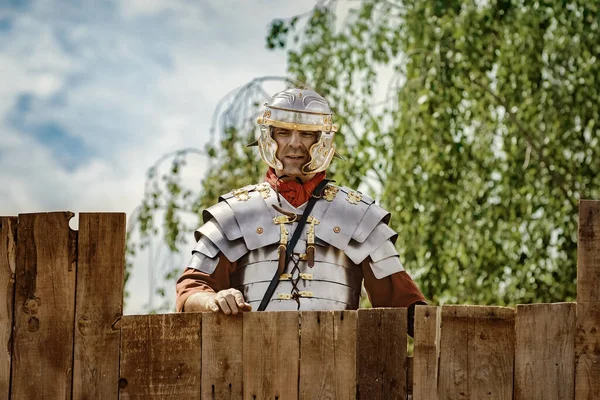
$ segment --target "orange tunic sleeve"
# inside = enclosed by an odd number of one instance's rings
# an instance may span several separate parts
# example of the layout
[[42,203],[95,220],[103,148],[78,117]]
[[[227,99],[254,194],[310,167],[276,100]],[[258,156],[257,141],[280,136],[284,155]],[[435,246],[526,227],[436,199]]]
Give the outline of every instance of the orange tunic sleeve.
[[426,303],[425,298],[420,290],[406,271],[397,272],[387,277],[378,280],[374,275],[367,259],[361,264],[364,278],[364,284],[371,303],[373,307],[408,307],[415,303]]
[[213,274],[208,274],[192,268],[187,268],[179,278],[176,285],[176,308],[177,312],[183,312],[185,301],[193,294],[199,292],[216,292],[230,288],[230,275],[235,270],[237,263],[229,261],[226,257],[219,255],[219,262]]

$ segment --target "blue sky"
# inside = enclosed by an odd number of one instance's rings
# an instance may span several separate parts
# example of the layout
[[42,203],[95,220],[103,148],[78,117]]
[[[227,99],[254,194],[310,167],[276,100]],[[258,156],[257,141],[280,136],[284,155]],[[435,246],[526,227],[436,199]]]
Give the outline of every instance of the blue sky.
[[[316,2],[307,0],[201,0],[119,0],[108,1],[86,0],[0,0],[0,183],[0,215],[57,210],[131,212],[141,201],[146,169],[164,153],[187,147],[202,147],[208,139],[212,114],[219,100],[232,90],[259,76],[285,74],[285,54],[267,51],[264,46],[267,25],[272,19],[289,17],[309,10]],[[142,312],[144,303],[148,302],[148,276],[143,260],[136,263],[129,289],[132,295],[125,310],[129,313]],[[200,161],[195,166],[198,180],[205,170]]]

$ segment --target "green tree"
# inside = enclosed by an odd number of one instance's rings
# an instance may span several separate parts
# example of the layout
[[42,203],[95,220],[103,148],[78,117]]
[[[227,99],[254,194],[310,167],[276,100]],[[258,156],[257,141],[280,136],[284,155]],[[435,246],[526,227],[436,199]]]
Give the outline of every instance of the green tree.
[[[288,72],[292,80],[303,82],[330,100],[341,126],[338,144],[348,162],[335,164],[332,173],[338,182],[363,189],[378,198],[381,204],[392,212],[391,226],[399,232],[397,247],[406,266],[432,303],[508,304],[573,300],[576,292],[577,203],[580,198],[600,198],[599,94],[600,90],[600,12],[597,3],[584,1],[443,1],[435,0],[387,1],[364,0],[360,2],[324,1],[303,16],[273,21],[267,39],[267,47],[288,53]],[[231,162],[256,158],[242,149],[234,149],[223,162],[215,162],[201,192],[235,187],[226,172]],[[215,199],[208,194],[196,202],[198,210]]]

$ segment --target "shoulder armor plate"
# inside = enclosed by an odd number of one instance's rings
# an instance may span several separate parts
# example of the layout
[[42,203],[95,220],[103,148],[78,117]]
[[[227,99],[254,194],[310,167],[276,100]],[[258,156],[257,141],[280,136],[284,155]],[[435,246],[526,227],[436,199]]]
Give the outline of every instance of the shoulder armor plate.
[[[204,225],[196,231],[197,244],[194,250],[212,259],[220,250],[231,262],[236,261],[247,253],[279,242],[281,237],[280,227],[274,223],[274,218],[281,215],[272,206],[278,204],[276,193],[267,182],[234,190],[221,196],[220,201],[203,212]],[[375,204],[373,199],[349,188],[336,186],[330,183],[326,188],[321,200],[317,201],[311,213],[312,217],[319,221],[314,227],[315,243],[324,246],[329,245],[343,251],[352,262],[358,265],[371,254],[374,264],[393,256],[398,257],[392,244],[397,234],[387,226],[390,216],[389,212]],[[299,252],[304,252],[306,245],[303,241],[306,235],[307,224],[297,246],[303,247]],[[285,224],[290,238],[298,224],[295,223]],[[286,202],[284,209],[301,214],[302,210],[293,208]],[[390,245],[382,246],[391,239]]]

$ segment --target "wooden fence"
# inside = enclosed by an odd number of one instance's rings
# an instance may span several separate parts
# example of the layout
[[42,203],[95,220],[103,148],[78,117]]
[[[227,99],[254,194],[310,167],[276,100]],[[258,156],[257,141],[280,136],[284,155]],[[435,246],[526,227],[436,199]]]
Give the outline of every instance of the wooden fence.
[[336,312],[247,313],[232,318],[208,313],[122,316],[125,228],[125,214],[80,213],[78,232],[69,228],[70,213],[25,214],[0,218],[0,296],[6,303],[0,310],[0,399],[282,399],[416,399],[600,399],[600,201],[581,201],[580,206],[577,303],[520,305],[515,308],[469,306],[417,307],[413,357],[407,357],[406,309],[383,309]]

